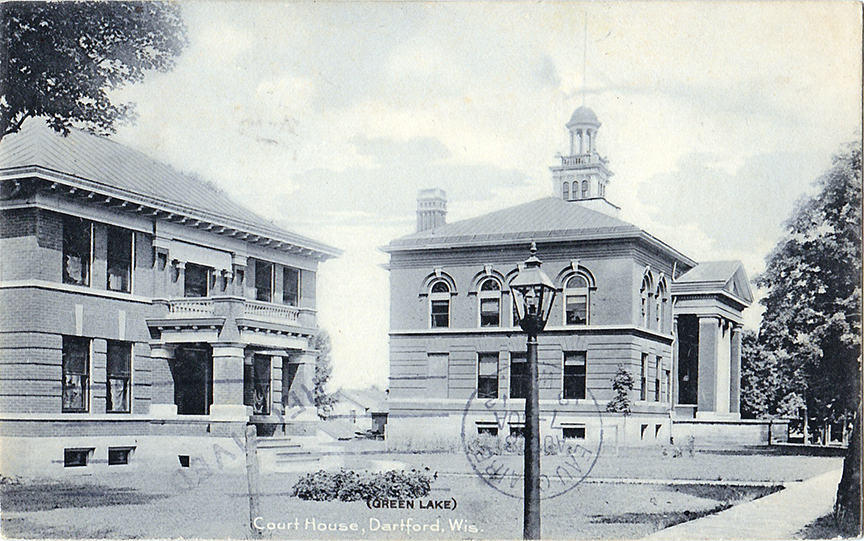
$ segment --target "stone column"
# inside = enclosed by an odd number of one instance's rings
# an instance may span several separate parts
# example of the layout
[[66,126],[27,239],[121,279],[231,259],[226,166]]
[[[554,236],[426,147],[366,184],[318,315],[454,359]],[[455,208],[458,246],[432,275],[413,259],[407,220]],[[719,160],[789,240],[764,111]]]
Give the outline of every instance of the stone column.
[[576,131],[579,138],[579,153],[580,155],[584,153],[584,134],[582,129]]
[[697,416],[701,417],[705,414],[712,415],[716,412],[716,398],[717,390],[716,381],[719,326],[719,317],[705,317],[699,316],[698,372],[698,389]]
[[176,269],[176,277],[174,280],[174,286],[172,289],[172,293],[177,296],[181,297],[185,296],[185,270],[186,262],[175,260],[174,265]]
[[673,342],[672,346],[671,373],[669,385],[670,401],[672,407],[678,404],[678,351],[679,347],[678,332],[678,318],[674,316],[672,326]]
[[570,131],[570,156],[574,155],[575,147],[575,133],[572,131]]
[[731,345],[731,367],[730,390],[730,412],[734,414],[740,415],[740,388],[741,366],[741,326],[736,324],[732,326]]
[[[303,351],[291,355],[288,362],[288,371],[294,371],[294,376],[289,389],[283,388],[282,392],[284,397],[283,402],[285,406],[285,420],[312,419],[317,418],[317,412],[314,403],[314,388],[313,379],[315,368],[315,353],[310,351]],[[283,364],[283,369],[287,368]]]
[[730,392],[731,370],[730,353],[731,355],[731,322],[722,318],[720,321],[717,350],[716,373],[715,371],[716,383],[716,390],[715,411],[721,415],[728,416],[730,412]]
[[177,407],[174,401],[174,384],[169,363],[174,355],[174,345],[157,344],[150,347],[150,355],[152,366],[152,376],[154,382],[164,382],[164,384],[151,386],[151,394],[150,415],[155,418],[160,419],[177,417]]
[[210,411],[211,418],[222,420],[247,421],[251,412],[244,404],[244,349],[242,344],[236,343],[213,344],[213,401]]

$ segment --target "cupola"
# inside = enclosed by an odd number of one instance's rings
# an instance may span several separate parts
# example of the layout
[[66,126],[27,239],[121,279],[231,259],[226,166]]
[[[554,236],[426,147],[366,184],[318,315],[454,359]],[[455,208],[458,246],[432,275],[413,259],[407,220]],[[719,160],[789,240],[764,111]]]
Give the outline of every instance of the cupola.
[[575,110],[566,125],[569,133],[569,155],[559,155],[561,165],[551,167],[556,195],[566,201],[580,204],[587,207],[616,217],[620,209],[606,200],[606,190],[612,173],[606,166],[607,162],[596,150],[597,133],[601,124],[593,110],[583,105]]

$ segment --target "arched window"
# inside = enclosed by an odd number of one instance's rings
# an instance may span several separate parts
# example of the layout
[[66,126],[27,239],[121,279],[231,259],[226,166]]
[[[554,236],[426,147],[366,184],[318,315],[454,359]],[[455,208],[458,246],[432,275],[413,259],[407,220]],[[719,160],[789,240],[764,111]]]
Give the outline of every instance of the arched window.
[[659,332],[663,332],[666,324],[666,314],[668,306],[668,295],[665,280],[661,279],[658,285],[655,295],[655,311],[656,327]]
[[501,284],[495,278],[488,278],[481,283],[478,296],[479,300],[479,323],[480,327],[499,327],[501,324]]
[[575,274],[566,281],[564,293],[564,320],[566,325],[588,325],[589,290],[587,278],[579,274]]
[[650,320],[649,311],[650,313],[651,291],[649,276],[646,274],[643,278],[640,290],[641,308],[641,326],[647,328]]
[[564,181],[562,185],[563,186],[562,191],[562,198],[565,200],[569,200],[570,196],[570,192],[569,183],[570,182]]
[[449,327],[450,305],[450,287],[444,280],[438,280],[431,285],[429,298],[430,300],[430,326],[433,328],[445,328]]
[[581,194],[582,199],[585,199],[589,197],[589,184],[587,180],[583,180],[581,185],[582,195]]

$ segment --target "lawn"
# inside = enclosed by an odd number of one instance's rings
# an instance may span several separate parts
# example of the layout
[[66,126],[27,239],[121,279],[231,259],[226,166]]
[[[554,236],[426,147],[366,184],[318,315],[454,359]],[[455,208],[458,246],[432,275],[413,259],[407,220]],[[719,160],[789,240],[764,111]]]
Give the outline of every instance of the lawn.
[[[601,456],[588,478],[566,494],[542,502],[543,537],[548,538],[640,538],[666,526],[703,515],[769,493],[775,484],[812,476],[839,467],[839,458],[744,454],[734,455],[700,452],[675,458],[657,449],[624,452],[619,456]],[[244,475],[215,475],[190,488],[180,491],[169,472],[115,474],[98,480],[69,477],[64,484],[32,482],[23,485],[3,484],[2,533],[5,537],[128,538],[246,538],[249,513],[246,479]],[[405,454],[375,453],[371,452],[346,454],[345,466],[360,470],[384,467],[430,467],[429,474],[438,474],[428,498],[433,500],[456,499],[457,509],[370,509],[365,502],[306,502],[290,495],[298,473],[263,474],[261,483],[259,522],[264,527],[271,522],[285,529],[264,532],[264,538],[285,539],[359,538],[364,539],[473,539],[521,537],[522,501],[494,490],[475,476],[463,454]],[[556,457],[543,457],[545,470],[554,466]],[[341,523],[346,529],[356,524],[357,531],[338,531]],[[673,485],[660,480],[688,479]],[[410,518],[411,530],[403,528]],[[635,483],[632,478],[651,481]]]

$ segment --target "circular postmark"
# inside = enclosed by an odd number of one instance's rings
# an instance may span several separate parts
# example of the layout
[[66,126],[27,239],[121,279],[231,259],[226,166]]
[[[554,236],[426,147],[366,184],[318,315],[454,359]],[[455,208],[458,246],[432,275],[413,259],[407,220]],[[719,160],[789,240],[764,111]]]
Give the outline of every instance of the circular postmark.
[[[472,393],[463,411],[461,430],[461,439],[464,452],[475,474],[490,487],[507,496],[519,499],[524,498],[524,438],[522,434],[525,419],[524,400],[509,398],[510,392],[499,398],[497,393],[478,391]],[[603,427],[601,410],[590,389],[585,388],[585,398],[574,399],[566,398],[560,384],[555,403],[544,400],[540,405],[540,448],[541,458],[540,499],[549,499],[565,494],[580,484],[590,473],[599,457],[603,440]],[[547,386],[561,381],[560,365],[540,362],[538,367],[541,396],[548,392]],[[512,385],[510,390],[519,395],[520,387]]]

